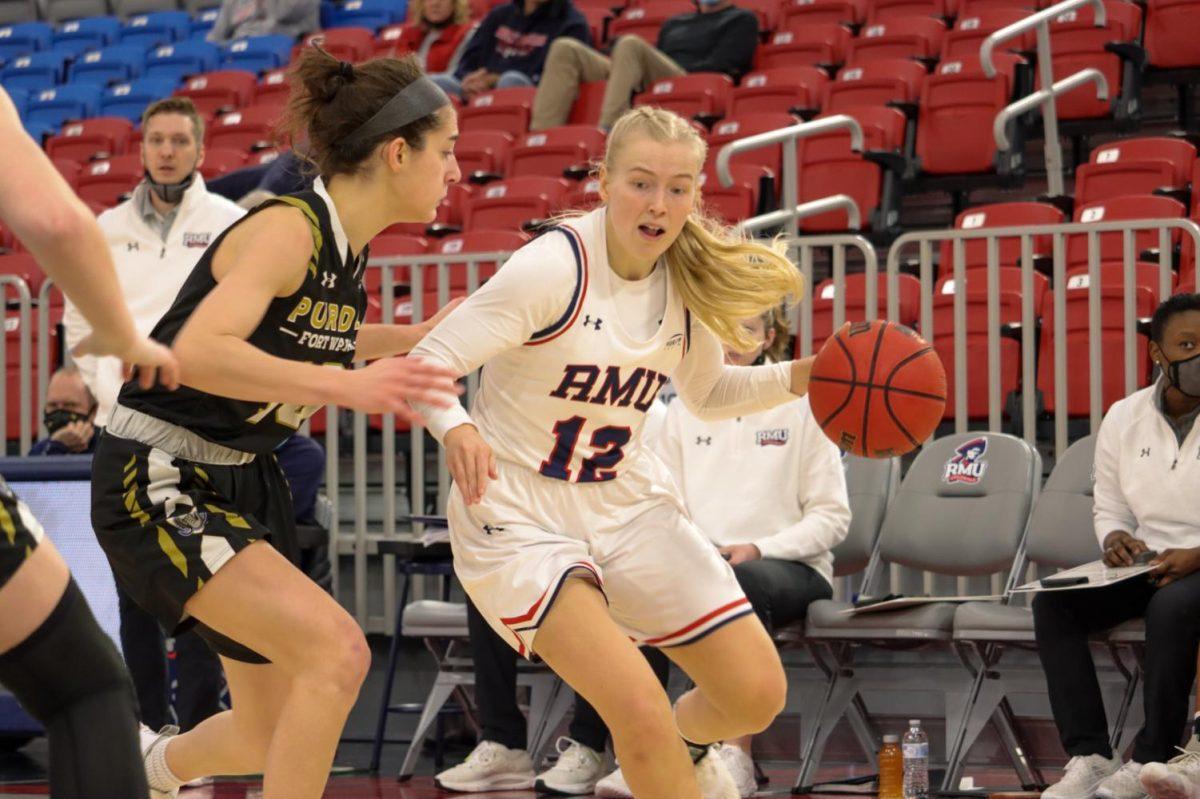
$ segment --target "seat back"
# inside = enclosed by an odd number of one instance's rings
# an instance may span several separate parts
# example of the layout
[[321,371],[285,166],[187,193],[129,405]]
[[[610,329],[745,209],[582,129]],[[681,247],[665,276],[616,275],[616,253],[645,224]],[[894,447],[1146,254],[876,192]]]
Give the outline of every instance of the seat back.
[[875,549],[887,507],[899,481],[900,467],[898,459],[869,459],[846,454],[843,459],[851,518],[847,537],[834,548],[834,576],[839,577],[859,572],[867,568]]
[[1011,435],[992,432],[953,434],[927,444],[914,460],[886,514],[881,531],[880,556],[886,562],[946,575],[967,576],[995,574],[1011,567],[1021,548],[1030,510],[1036,495],[1041,472],[1040,454],[1026,442]]
[[[1058,224],[1065,221],[1062,210],[1048,203],[1030,202],[1007,202],[977,206],[963,211],[956,217],[954,226],[956,230],[973,230],[989,228]],[[987,239],[964,240],[962,250],[965,269],[982,268],[987,266]],[[1020,264],[1021,252],[1021,241],[1019,237],[1002,237],[997,239],[998,261],[999,266],[1016,266]],[[948,239],[940,246],[939,275],[953,275],[954,261],[954,248]],[[1050,255],[1052,248],[1051,237],[1044,235],[1032,236],[1032,255]]]
[[847,54],[847,63],[855,65],[881,59],[936,58],[941,51],[942,41],[946,31],[944,23],[931,17],[894,18],[886,22],[875,22],[864,27],[857,38],[850,42]]
[[1031,514],[1026,555],[1035,564],[1061,569],[1069,568],[1098,559],[1101,554],[1093,523],[1094,459],[1096,436],[1090,435],[1075,442],[1061,455],[1040,494]]
[[729,116],[739,116],[754,113],[767,113],[786,112],[793,108],[820,108],[824,89],[830,79],[824,71],[812,66],[795,66],[791,67],[781,67],[753,72],[744,76],[739,86],[732,91],[728,111]]

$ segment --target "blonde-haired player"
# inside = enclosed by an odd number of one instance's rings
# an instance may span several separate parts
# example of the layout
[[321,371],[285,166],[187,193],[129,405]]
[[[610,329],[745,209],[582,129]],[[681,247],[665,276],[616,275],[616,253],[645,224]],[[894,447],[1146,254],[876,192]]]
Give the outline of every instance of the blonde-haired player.
[[[711,420],[774,407],[806,392],[811,360],[750,367],[723,366],[722,341],[747,350],[751,345],[739,321],[800,295],[803,285],[795,267],[773,247],[744,240],[705,220],[697,209],[705,145],[687,121],[668,111],[641,107],[625,114],[612,129],[600,173],[603,207],[567,221],[520,249],[493,278],[429,334],[412,354],[465,374],[484,364],[480,391],[472,408],[423,409],[432,432],[442,442],[455,484],[448,509],[457,575],[488,622],[523,654],[540,657],[594,706],[610,727],[626,779],[638,799],[737,797],[736,789],[707,744],[764,730],[785,705],[786,681],[777,653],[725,561],[690,521],[665,466],[639,440],[645,411],[669,377],[690,411]],[[672,708],[637,645],[660,646],[697,684]]]

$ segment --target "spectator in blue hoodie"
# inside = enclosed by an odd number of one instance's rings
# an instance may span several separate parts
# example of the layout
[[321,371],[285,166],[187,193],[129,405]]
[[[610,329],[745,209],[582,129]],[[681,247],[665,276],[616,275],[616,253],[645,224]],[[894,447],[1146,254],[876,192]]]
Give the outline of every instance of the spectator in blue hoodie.
[[560,37],[574,38],[587,45],[591,44],[590,28],[586,19],[570,0],[513,0],[492,9],[473,34],[455,72],[434,74],[430,77],[448,93],[469,101],[474,95],[497,88],[532,87],[539,82],[550,44]]

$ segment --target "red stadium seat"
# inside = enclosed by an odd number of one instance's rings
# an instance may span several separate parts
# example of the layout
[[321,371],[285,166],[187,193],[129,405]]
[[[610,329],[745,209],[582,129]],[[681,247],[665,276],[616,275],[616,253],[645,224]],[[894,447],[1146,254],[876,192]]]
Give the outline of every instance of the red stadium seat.
[[839,71],[836,79],[825,86],[821,107],[827,114],[843,108],[886,104],[894,102],[915,104],[920,99],[920,91],[927,74],[925,68],[917,61],[884,59],[845,67]]
[[1138,38],[1141,28],[1141,10],[1137,5],[1119,0],[1106,0],[1107,23],[1103,28],[1095,28],[1093,10],[1090,6],[1061,15],[1050,27],[1054,80],[1058,81],[1083,69],[1096,68],[1107,78],[1109,100],[1097,100],[1094,84],[1087,84],[1059,97],[1055,108],[1061,120],[1091,119],[1112,116],[1115,100],[1124,94],[1124,59],[1117,53],[1106,48],[1110,43],[1133,42]]
[[[429,243],[424,237],[402,234],[384,233],[375,237],[370,243],[370,255],[372,260],[380,258],[423,255],[429,253]],[[382,268],[371,267],[366,270],[364,277],[364,283],[369,299],[374,298],[377,302],[382,290]],[[394,288],[402,288],[405,293],[410,279],[411,268],[407,265],[397,265],[390,268]]]
[[1200,50],[1196,46],[1194,25],[1200,14],[1200,0],[1148,0],[1146,7],[1146,19],[1144,42],[1150,66],[1163,69],[1183,69],[1200,67]]
[[[12,441],[20,438],[22,385],[20,379],[20,361],[21,357],[20,338],[20,317],[14,314],[6,319],[5,329],[6,359],[5,363],[6,395],[6,438]],[[36,321],[31,319],[30,342],[30,387],[35,391],[29,403],[30,409],[29,427],[35,440],[42,415],[42,409],[37,406],[36,391],[40,376],[37,359],[40,338]],[[51,314],[47,345],[50,355],[49,371],[53,372],[59,365],[58,354],[61,348],[59,343],[58,324],[61,320],[61,307]]]
[[[1066,336],[1067,414],[1071,417],[1087,417],[1090,412],[1090,366],[1092,362],[1089,345],[1088,308],[1089,275],[1086,267],[1078,267],[1067,272],[1066,323],[1061,334]],[[1103,359],[1101,411],[1105,411],[1116,401],[1126,396],[1123,353],[1124,347],[1124,269],[1121,263],[1101,263],[1101,349],[1113,356]],[[1043,320],[1038,362],[1038,388],[1042,392],[1045,410],[1052,413],[1056,408],[1053,343],[1059,329],[1054,312],[1054,291],[1048,292],[1043,303]],[[1135,273],[1135,317],[1149,318],[1161,300],[1158,290],[1159,268],[1157,264],[1137,262]],[[1150,371],[1146,337],[1138,334],[1135,386],[1141,388],[1149,383]]]
[[280,107],[272,105],[254,105],[219,117],[208,130],[206,138],[206,147],[240,149],[247,152],[256,147],[268,147],[273,145],[274,129],[280,116]]
[[32,298],[36,299],[46,276],[32,255],[27,252],[0,255],[0,274],[15,276],[25,281],[30,290]]
[[[433,244],[430,250],[432,254],[446,256],[474,253],[501,252],[514,252],[529,240],[529,236],[519,231],[478,229],[447,237]],[[468,263],[464,262],[453,262],[440,268],[451,293],[465,291],[468,287]],[[495,261],[476,261],[476,273],[477,286],[495,274],[498,267]],[[426,291],[432,291],[439,286],[439,266],[427,265],[424,271],[424,285]]]
[[[814,350],[819,349],[834,332],[834,313],[836,298],[836,285],[832,279],[827,279],[818,284],[812,296],[812,326]],[[914,328],[919,317],[920,301],[920,281],[914,276],[902,273],[897,275],[898,322]],[[868,283],[864,272],[846,274],[844,283],[845,305],[844,322],[862,321],[866,319],[866,290]],[[886,275],[881,272],[877,275],[877,317],[886,317],[889,298]],[[799,340],[797,336],[795,354],[800,355]]]
[[780,27],[782,10],[778,0],[740,0],[739,6],[755,13],[758,19],[760,33],[772,33]]
[[[965,286],[958,286],[952,276],[942,276],[935,288],[933,300],[933,324],[932,343],[943,363],[947,378],[947,399],[943,419],[955,418],[956,391],[954,302],[956,294],[965,298],[967,326],[965,331],[967,411],[968,419],[986,419],[988,415],[988,373],[990,364],[988,346],[988,296],[986,270],[974,269],[964,275]],[[1002,267],[997,272],[999,324],[1019,324],[1022,319],[1022,277],[1020,268]],[[1001,402],[1020,388],[1021,368],[1021,343],[1019,339],[1001,334],[999,341]],[[1030,308],[1035,319],[1040,316],[1050,280],[1035,271],[1032,275],[1033,291]]]
[[590,171],[591,163],[602,156],[606,135],[598,127],[582,126],[564,126],[526,134],[517,138],[507,155],[504,173],[508,178],[530,175],[560,177],[569,169],[584,169],[584,176]]
[[[475,193],[476,187],[470,184],[457,183],[449,186],[446,196],[439,207],[435,224],[448,225],[459,228],[463,227],[467,203]],[[403,232],[422,236],[426,231],[425,226],[401,223],[390,227],[384,232]]]
[[526,222],[548,219],[560,206],[569,186],[568,182],[561,178],[538,176],[527,176],[514,178],[484,186],[466,202],[464,230],[520,230]]
[[729,76],[719,73],[699,72],[682,76],[655,81],[643,92],[635,96],[634,106],[650,105],[668,109],[686,118],[720,118],[726,115],[733,84]]
[[869,6],[867,24],[875,24],[901,18],[926,16],[940,18],[947,18],[951,15],[948,9],[946,0],[872,0]]
[[743,77],[740,85],[733,89],[727,115],[735,117],[758,113],[787,112],[793,109],[819,109],[823,90],[830,79],[824,71],[812,66],[796,66],[792,67],[780,67],[749,73]]
[[563,200],[563,210],[572,210],[589,211],[600,205],[603,201],[600,195],[600,183],[598,179],[592,178],[580,183],[569,191]]
[[[960,15],[952,29],[946,33],[943,39],[941,58],[945,60],[965,56],[978,56],[983,40],[993,33],[1030,15],[1033,11],[1029,9],[1015,8],[990,8],[981,8],[967,16]],[[1007,42],[1003,46],[1005,50],[1014,51],[1031,50],[1034,45],[1034,34],[1030,32]],[[1033,0],[1019,0],[1032,4]]]
[[873,60],[914,58],[921,59],[936,59],[940,53],[946,28],[942,21],[926,16],[893,18],[869,24],[863,28],[858,37],[849,42],[846,64],[857,65]]
[[598,125],[601,115],[604,95],[607,84],[606,80],[580,83],[577,97],[571,109],[567,122],[571,125]]
[[[1187,215],[1187,209],[1180,201],[1169,197],[1144,195],[1125,195],[1075,206],[1074,222],[1091,223],[1132,220],[1184,219]],[[1097,234],[1100,261],[1122,261],[1124,252],[1124,234],[1119,232]],[[1067,263],[1071,265],[1086,264],[1088,260],[1088,235],[1071,235],[1067,242]],[[1133,255],[1136,260],[1145,252],[1158,250],[1160,243],[1159,230],[1141,230],[1133,235]],[[1175,228],[1167,238],[1172,249],[1179,244],[1182,232]]]
[[94,117],[65,125],[59,134],[48,139],[45,145],[45,151],[49,157],[74,161],[81,164],[93,159],[126,154],[133,127],[132,121],[119,117]]
[[200,168],[201,175],[207,181],[243,167],[247,161],[247,155],[245,151],[225,148],[206,148],[204,161]]
[[[1062,210],[1048,203],[1030,202],[1007,202],[972,207],[957,215],[954,225],[955,230],[969,230],[1024,226],[1059,224],[1066,221]],[[986,239],[963,241],[963,269],[986,268],[988,262]],[[1018,237],[999,237],[997,247],[998,265],[1004,267],[1020,266],[1022,240]],[[951,276],[954,270],[953,247],[949,241],[943,241],[940,251],[939,275]],[[1050,236],[1038,235],[1031,238],[1031,253],[1034,257],[1052,255],[1052,244]]]
[[[800,139],[798,146],[798,198],[800,202],[814,201],[838,193],[848,194],[859,208],[863,228],[892,227],[892,219],[879,220],[880,224],[872,224],[873,215],[880,210],[887,216],[898,212],[894,189],[898,176],[889,176],[878,163],[851,151],[849,132]],[[837,112],[855,118],[862,128],[864,149],[871,151],[899,152],[904,145],[906,120],[903,113],[897,109],[879,106],[847,108]],[[804,232],[825,232],[846,230],[849,222],[845,211],[837,211],[803,218],[799,224]],[[832,115],[827,112],[817,119]]]
[[79,176],[83,165],[73,160],[58,158],[51,158],[51,163],[73,190],[76,188]]
[[304,38],[302,46],[307,46],[316,41],[327,51],[337,59],[356,63],[370,59],[375,54],[375,34],[371,30],[361,27],[340,27],[325,30],[310,34]]
[[460,133],[455,146],[456,159],[463,175],[469,176],[475,173],[502,174],[508,151],[514,139],[509,133],[479,130]]
[[779,27],[788,30],[799,30],[810,25],[833,24],[856,26],[862,24],[865,19],[868,5],[864,0],[792,0],[782,6],[783,18]]
[[144,171],[139,154],[117,156],[103,161],[95,162],[84,167],[80,174],[76,188],[78,194],[82,199],[96,202],[108,208],[117,205],[123,195],[131,191],[142,179]]
[[658,34],[661,27],[668,19],[682,14],[695,13],[695,6],[681,0],[657,0],[651,4],[628,7],[611,22],[609,29],[609,39],[614,42],[620,37],[626,35],[633,35],[641,37],[653,45],[657,45]]
[[282,105],[286,103],[290,93],[290,85],[288,81],[288,67],[283,67],[266,72],[257,84],[254,100],[257,105]]
[[729,187],[721,186],[714,166],[710,164],[702,173],[700,184],[704,206],[715,217],[729,224],[733,224],[753,216],[758,212],[762,179],[774,177],[766,168],[757,165],[737,164],[731,166],[731,172],[734,179],[733,185]]
[[189,79],[182,88],[176,90],[175,95],[189,97],[203,114],[210,116],[232,112],[251,103],[254,99],[257,85],[257,78],[254,73],[243,70],[222,70],[201,74]]
[[506,132],[515,136],[525,133],[528,129],[531,108],[536,88],[514,88],[499,89],[479,94],[472,98],[468,105],[459,111],[459,126],[461,131],[476,130],[493,130]]
[[993,79],[985,75],[977,57],[966,57],[944,62],[927,78],[922,89],[916,149],[923,173],[934,175],[988,173],[995,171],[997,150],[992,135],[992,124],[997,114],[1011,101],[1017,66],[1023,60],[1009,52],[995,55],[997,74]]
[[1196,158],[1196,148],[1186,140],[1161,137],[1143,137],[1120,140],[1096,149],[1092,153],[1088,163],[1079,167],[1076,175],[1075,198],[1078,204],[1130,194],[1149,194],[1161,190],[1186,190]]
[[[798,124],[798,120],[787,113],[760,113],[728,118],[716,124],[708,138],[709,151],[708,158],[710,162],[714,161],[720,148],[729,142],[749,136]],[[774,175],[780,175],[781,148],[777,146],[761,148],[735,156],[730,164],[756,164],[765,167]]]
[[797,31],[781,30],[772,35],[768,43],[760,45],[756,50],[754,66],[756,70],[765,70],[777,67],[794,66],[829,66],[842,64],[851,38],[851,31],[842,25],[826,24],[806,26]]

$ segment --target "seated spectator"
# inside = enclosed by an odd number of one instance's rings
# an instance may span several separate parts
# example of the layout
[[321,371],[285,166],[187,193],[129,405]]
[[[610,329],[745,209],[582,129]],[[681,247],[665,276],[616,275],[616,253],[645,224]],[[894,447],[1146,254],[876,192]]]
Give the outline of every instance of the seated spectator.
[[299,192],[310,188],[315,176],[304,169],[304,162],[292,149],[281,153],[274,159],[265,164],[259,164],[243,167],[215,178],[207,184],[210,191],[232,201],[245,210],[249,210],[266,200],[279,195]]
[[[1094,524],[1105,562],[1112,566],[1130,566],[1141,553],[1154,552],[1152,573],[1101,588],[1041,593],[1032,602],[1037,646],[1047,682],[1051,707],[1062,745],[1069,758],[1063,778],[1042,795],[1047,799],[1141,799],[1147,790],[1156,795],[1172,782],[1196,783],[1200,774],[1195,758],[1162,766],[1175,752],[1185,726],[1189,694],[1196,672],[1197,647],[1200,642],[1200,495],[1190,489],[1200,477],[1197,439],[1193,432],[1200,402],[1200,294],[1178,294],[1162,303],[1152,315],[1149,352],[1162,374],[1156,383],[1112,405],[1100,426],[1095,449]],[[1144,722],[1135,740],[1131,761],[1124,764],[1111,748],[1101,692],[1089,646],[1090,635],[1135,618],[1145,619],[1146,643],[1142,665]]]
[[468,100],[475,95],[496,88],[535,86],[540,81],[551,42],[569,38],[590,46],[590,29],[586,19],[570,0],[513,0],[493,8],[472,35],[455,71],[429,75],[447,93]]
[[399,38],[396,42],[396,54],[401,55],[411,52],[415,54],[427,73],[453,73],[457,67],[469,39],[471,29],[469,0],[413,0],[409,6],[409,19],[401,29]]
[[758,21],[753,12],[735,7],[733,0],[700,0],[697,13],[686,13],[669,19],[662,25],[655,48],[636,35],[623,36],[614,44],[610,58],[571,39],[557,39],[550,47],[544,71],[546,77],[539,84],[533,106],[530,129],[536,131],[566,124],[581,83],[607,80],[599,124],[604,130],[610,129],[620,115],[630,108],[632,96],[654,81],[696,72],[721,72],[737,80],[750,69],[758,39]]
[[[703,422],[677,401],[670,404],[656,448],[678,483],[690,516],[730,563],[743,590],[768,632],[803,619],[811,602],[832,597],[833,548],[849,534],[850,509],[839,449],[824,435],[811,412],[807,396],[773,409],[719,422]],[[598,714],[577,696],[571,735],[576,742],[560,759],[549,781],[580,782],[599,765],[608,733]],[[756,350],[741,354],[726,347],[726,362],[739,367],[787,358],[789,332],[782,313],[773,311],[745,322],[746,329],[760,344]],[[758,791],[750,736],[725,743],[718,751],[744,798]],[[598,795],[630,795],[619,769],[596,785]],[[739,475],[735,490],[729,481],[729,474]]]
[[278,34],[296,38],[318,30],[320,25],[319,0],[223,0],[217,19],[207,37],[210,42],[223,43],[250,36]]
[[36,442],[29,452],[29,456],[44,455],[59,455],[93,453],[97,438],[94,422],[98,403],[75,366],[66,364],[55,372],[48,383],[43,419],[49,437]]

